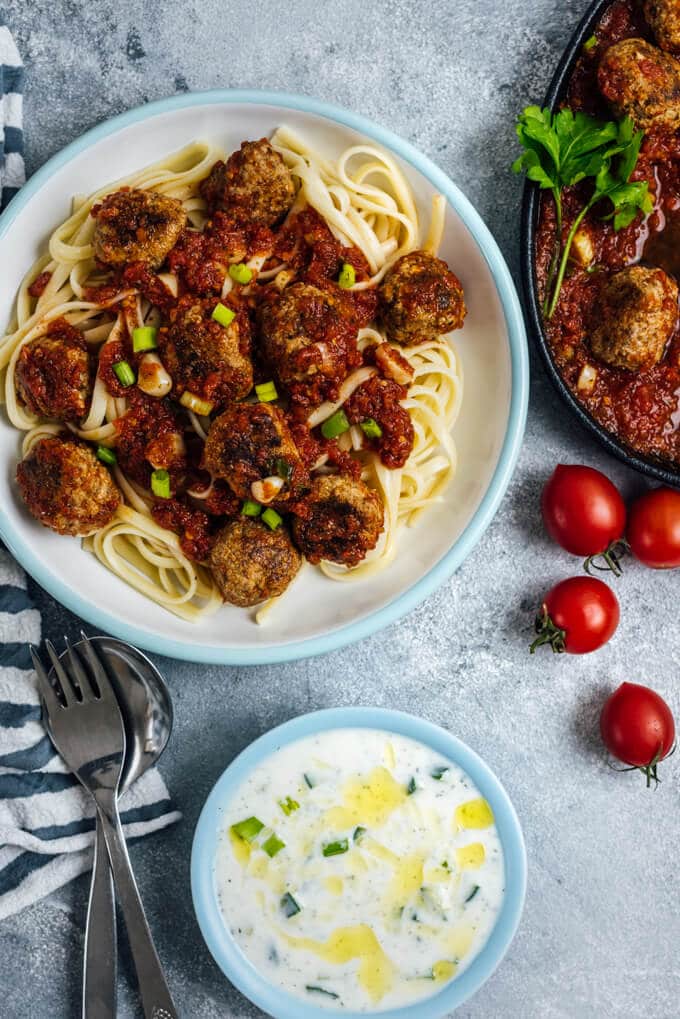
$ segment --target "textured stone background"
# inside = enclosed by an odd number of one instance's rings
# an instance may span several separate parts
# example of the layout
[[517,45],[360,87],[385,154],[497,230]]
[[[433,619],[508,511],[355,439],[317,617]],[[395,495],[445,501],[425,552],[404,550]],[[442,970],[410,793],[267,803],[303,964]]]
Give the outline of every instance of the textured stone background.
[[[162,768],[185,818],[179,826],[133,847],[132,856],[160,952],[183,1017],[244,1019],[262,1015],[227,984],[204,949],[191,909],[188,872],[191,837],[201,804],[218,775],[237,752],[265,729],[306,710],[340,704],[378,704],[413,710],[453,730],[482,754],[505,782],[524,825],[530,866],[527,904],[521,928],[501,969],[458,1015],[467,1019],[673,1019],[680,1014],[679,918],[677,886],[679,762],[670,762],[658,792],[647,792],[639,775],[616,775],[606,766],[597,737],[597,710],[604,695],[623,679],[649,681],[680,711],[677,576],[651,574],[632,564],[618,587],[624,612],[620,631],[608,649],[583,659],[527,656],[531,611],[545,588],[579,566],[546,542],[541,529],[537,503],[541,484],[555,462],[584,461],[603,468],[630,493],[645,483],[603,455],[568,416],[536,365],[526,443],[514,482],[490,531],[462,570],[408,619],[354,649],[298,664],[252,669],[207,668],[159,660],[173,692],[177,727]],[[343,104],[383,123],[407,138],[437,161],[468,194],[495,233],[516,274],[520,183],[509,174],[515,113],[529,101],[538,100],[585,2],[498,0],[343,0],[274,4],[228,0],[165,0],[157,5],[125,0],[5,0],[3,5],[27,64],[26,117],[28,164],[31,171],[88,127],[129,107],[181,90],[228,86],[291,89]],[[82,878],[51,899],[0,925],[0,1014],[8,1019],[69,1019],[79,1014],[80,972],[87,883]],[[78,621],[38,590],[47,636],[77,632]],[[141,1014],[125,965],[120,1015],[126,1019]]]

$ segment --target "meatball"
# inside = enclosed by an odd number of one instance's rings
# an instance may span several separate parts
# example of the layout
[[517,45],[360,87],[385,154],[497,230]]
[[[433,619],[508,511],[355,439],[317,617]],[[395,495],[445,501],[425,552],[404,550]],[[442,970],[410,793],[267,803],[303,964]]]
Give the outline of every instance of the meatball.
[[173,379],[175,393],[179,395],[187,391],[216,407],[245,397],[253,387],[253,369],[250,357],[250,327],[246,312],[242,309],[226,327],[211,317],[217,303],[214,298],[198,299],[187,294],[170,313],[170,324],[160,330],[158,340],[164,365]]
[[238,220],[261,223],[266,226],[273,226],[285,216],[295,200],[295,189],[292,176],[281,157],[272,147],[267,138],[254,142],[244,141],[238,151],[232,153],[227,162],[218,161],[201,185],[201,192],[211,211],[222,210]]
[[125,414],[114,422],[117,434],[116,451],[118,462],[126,475],[143,487],[149,487],[152,471],[158,469],[169,471],[171,489],[174,493],[184,480],[186,469],[186,450],[182,430],[170,406],[166,401],[148,397],[138,390],[130,390],[129,407]]
[[91,363],[87,345],[80,331],[71,326],[65,319],[58,319],[51,323],[47,334],[26,344],[21,348],[16,367],[16,379],[18,392],[29,410],[35,414],[65,422],[78,422],[87,415],[92,388]]
[[680,62],[673,56],[640,39],[628,38],[610,47],[603,56],[598,72],[598,79],[600,90],[619,117],[630,116],[639,130],[647,131],[656,127],[672,130],[680,128]]
[[18,464],[16,477],[21,494],[31,514],[44,525],[62,534],[84,536],[99,530],[112,520],[121,502],[120,494],[107,469],[97,458],[90,447],[80,442],[55,436],[49,436],[38,441],[23,460]]
[[652,29],[661,48],[669,52],[680,53],[680,9],[676,0],[644,0],[643,6],[645,17]]
[[357,328],[344,313],[333,296],[310,284],[296,283],[285,289],[280,296],[262,303],[259,313],[259,324],[265,356],[282,383],[287,384],[303,381],[318,376],[339,381],[361,361],[356,344]]
[[240,517],[228,523],[218,535],[210,553],[209,562],[213,576],[225,600],[233,604],[244,607],[255,605],[269,598],[280,596],[284,592],[299,570],[302,563],[301,557],[293,545],[287,532],[282,525],[272,531],[260,521],[247,517]]
[[308,484],[308,476],[283,414],[269,403],[236,404],[228,408],[212,423],[204,449],[204,466],[215,477],[225,479],[240,499],[253,499],[263,503],[282,503],[299,495]]
[[660,361],[675,327],[678,313],[678,286],[662,269],[636,265],[622,270],[612,275],[594,309],[595,325],[590,338],[590,346],[595,356],[606,364],[631,371],[639,371],[650,367]]
[[122,189],[107,196],[101,204],[94,207],[92,213],[96,221],[94,236],[94,251],[98,260],[110,266],[115,267],[135,262],[141,262],[155,268],[160,266],[177,241],[186,223],[186,215],[179,201],[150,190]]
[[380,287],[378,316],[389,340],[407,346],[438,339],[440,335],[462,327],[466,313],[462,284],[445,262],[424,251],[414,251],[400,258],[386,275]]
[[308,560],[313,563],[328,560],[347,566],[356,566],[376,544],[383,529],[384,511],[380,497],[360,480],[355,480],[342,475],[326,475],[314,478],[311,492],[300,507],[296,507],[293,525],[293,535],[296,543]]

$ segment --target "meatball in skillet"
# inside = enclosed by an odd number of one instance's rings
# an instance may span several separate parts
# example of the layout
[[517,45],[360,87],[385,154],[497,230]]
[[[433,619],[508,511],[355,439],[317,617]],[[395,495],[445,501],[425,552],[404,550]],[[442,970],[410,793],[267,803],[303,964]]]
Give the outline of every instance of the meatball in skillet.
[[590,337],[590,346],[596,357],[607,364],[635,372],[649,368],[660,361],[675,327],[678,313],[678,287],[674,280],[661,269],[636,265],[624,269],[611,276],[593,312],[595,325]]
[[659,45],[662,49],[674,53],[680,53],[680,7],[677,0],[644,0],[643,7],[645,17],[652,29]]
[[641,39],[628,38],[612,46],[605,52],[598,70],[598,81],[600,90],[618,117],[630,116],[639,130],[648,131],[654,128],[674,130],[680,127],[680,63],[676,58]]
[[102,203],[92,208],[92,214],[96,221],[94,236],[94,252],[99,261],[113,267],[139,262],[158,269],[177,241],[186,223],[186,215],[180,202],[151,190],[123,189],[106,196]]
[[242,516],[228,523],[218,535],[210,552],[209,563],[214,578],[225,600],[229,603],[243,607],[253,606],[269,598],[280,596],[284,592],[299,570],[303,561],[282,524],[273,531],[259,520]]
[[273,226],[283,219],[295,200],[295,189],[292,176],[281,157],[273,148],[267,138],[254,142],[244,141],[239,150],[233,153],[226,163],[218,160],[201,186],[201,192],[211,212],[220,210],[231,215],[234,219],[259,223],[268,226]]
[[31,514],[42,524],[62,534],[84,536],[99,530],[112,520],[120,503],[120,494],[109,473],[90,447],[80,442],[56,436],[49,436],[38,441],[17,467],[17,482],[22,496]]
[[275,407],[268,403],[248,404],[233,404],[212,423],[204,449],[204,466],[214,477],[224,479],[239,498],[267,504],[280,504],[295,498],[308,486],[309,478],[283,414]]
[[16,367],[17,391],[30,412],[49,418],[65,422],[77,422],[86,417],[92,390],[92,368],[87,345],[81,333],[64,319],[57,319],[51,323],[47,334],[24,345],[19,354]]
[[212,317],[217,302],[215,298],[199,299],[186,294],[171,311],[169,325],[160,329],[158,341],[163,363],[173,380],[175,393],[179,396],[186,391],[216,407],[247,396],[253,385],[253,370],[250,358],[250,329],[247,313],[243,310],[237,313],[225,308],[231,318],[226,326]]
[[388,340],[406,346],[437,339],[441,335],[462,327],[466,312],[463,290],[459,280],[443,261],[424,251],[414,251],[400,258],[386,275],[380,287],[378,317],[386,332]]
[[293,523],[293,536],[296,543],[308,560],[314,564],[327,560],[347,566],[355,566],[376,546],[384,524],[384,509],[379,496],[362,482],[342,475],[327,475],[314,478],[311,491],[300,507],[296,507]]

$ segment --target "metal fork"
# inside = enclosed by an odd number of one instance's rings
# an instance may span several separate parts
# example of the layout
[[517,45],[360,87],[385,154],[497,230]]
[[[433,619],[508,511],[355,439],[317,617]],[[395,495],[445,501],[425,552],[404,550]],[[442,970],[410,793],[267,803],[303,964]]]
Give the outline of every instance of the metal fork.
[[77,651],[68,644],[68,670],[50,641],[45,642],[56,680],[53,688],[35,648],[30,648],[38,680],[46,727],[52,741],[68,767],[94,799],[109,857],[118,899],[126,925],[146,1019],[179,1019],[152,938],[132,871],[119,818],[117,798],[125,754],[125,732],[120,709],[108,676],[91,643],[85,638],[82,647],[85,664]]

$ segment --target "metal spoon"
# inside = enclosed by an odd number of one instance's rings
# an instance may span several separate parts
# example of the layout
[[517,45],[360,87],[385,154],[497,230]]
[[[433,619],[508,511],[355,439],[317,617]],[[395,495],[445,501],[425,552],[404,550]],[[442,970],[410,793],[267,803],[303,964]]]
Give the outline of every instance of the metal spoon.
[[[138,778],[158,761],[169,739],[173,722],[173,711],[169,693],[158,670],[142,653],[125,642],[104,636],[91,638],[104,660],[117,697],[123,718],[126,738],[126,757],[120,787],[122,793]],[[97,822],[94,858],[86,927],[82,1009],[83,1019],[115,1019],[117,994],[117,937],[114,892],[106,846]]]

